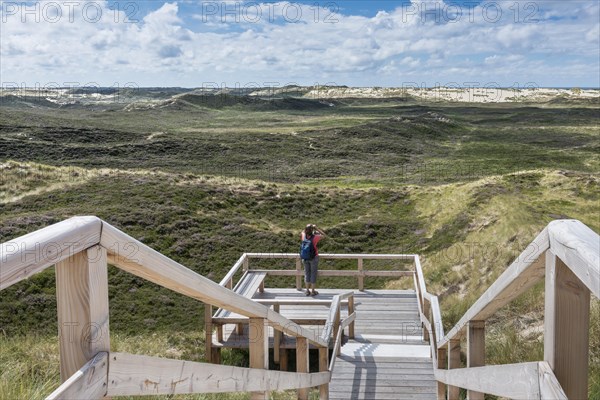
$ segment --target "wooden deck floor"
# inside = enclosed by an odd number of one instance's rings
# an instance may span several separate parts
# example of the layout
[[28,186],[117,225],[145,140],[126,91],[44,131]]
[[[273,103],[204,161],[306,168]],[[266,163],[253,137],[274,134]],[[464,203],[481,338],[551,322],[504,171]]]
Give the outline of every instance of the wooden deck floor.
[[[422,330],[418,315],[417,297],[413,290],[369,290],[362,292],[355,289],[354,293],[356,317],[354,339],[346,341],[336,362],[330,385],[330,399],[436,399],[436,387],[429,344],[422,340]],[[267,289],[262,293],[258,292],[253,295],[252,299],[275,300],[305,300],[312,299],[321,300],[330,299],[335,295],[350,291],[339,289],[322,289],[317,297],[306,297],[303,292],[292,289]],[[319,319],[326,320],[329,310],[329,305],[281,305],[280,313],[288,318],[301,320]],[[218,342],[215,334],[213,338],[214,345],[222,347],[247,347],[248,343],[246,330],[241,336],[236,333],[234,324],[226,324],[223,329],[223,342]],[[287,336],[282,344],[283,348],[295,348],[295,339]],[[320,334],[324,325],[305,325]],[[233,313],[226,312],[220,314],[235,320],[242,317]],[[342,318],[347,315],[347,305],[342,310]],[[270,346],[273,346],[273,333],[271,329],[270,334]]]

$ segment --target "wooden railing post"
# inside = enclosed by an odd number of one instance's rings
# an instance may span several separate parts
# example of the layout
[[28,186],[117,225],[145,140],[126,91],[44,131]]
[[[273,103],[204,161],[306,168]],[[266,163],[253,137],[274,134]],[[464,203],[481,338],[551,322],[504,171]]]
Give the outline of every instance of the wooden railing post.
[[[432,322],[432,319],[430,315],[431,305],[429,301],[423,301],[423,313],[428,320]],[[427,329],[423,329],[423,333],[424,341],[428,341],[430,340],[429,333]],[[435,324],[431,324],[433,330]]]
[[[351,296],[348,299],[348,315],[353,315],[351,314],[355,312],[354,304],[354,298],[355,297]],[[355,321],[352,321],[349,326],[349,339],[354,339],[355,335]]]
[[[308,341],[306,338],[298,336],[296,339],[296,371],[302,373],[309,373],[309,350]],[[298,389],[298,400],[308,400],[309,392],[309,388]]]
[[362,258],[358,258],[358,287],[359,291],[364,291],[364,277],[363,264],[363,260]]
[[[437,351],[437,364],[438,362],[437,369],[446,369],[447,365],[447,350],[444,348],[439,348]],[[437,400],[446,400],[446,386],[444,383],[437,381]]]
[[553,370],[565,393],[569,399],[588,399],[588,374],[590,299],[590,291],[562,260],[554,255],[551,250],[546,250],[546,256],[545,317],[544,330],[544,358]]
[[[460,339],[451,339],[448,343],[448,369],[460,368]],[[459,398],[460,388],[453,386],[448,385],[448,400],[458,400]]]
[[99,246],[94,246],[89,249],[75,254],[56,264],[56,283],[58,320],[60,351],[60,370],[62,383],[64,382],[101,351],[110,352],[107,264],[107,250]]
[[[485,365],[485,321],[469,321],[468,325],[467,344],[467,367],[477,367]],[[484,393],[469,390],[467,393],[467,400],[484,400]]]
[[301,289],[302,291],[302,277],[300,274],[300,273],[302,270],[302,263],[299,257],[296,260],[296,289],[300,291]]
[[213,308],[211,304],[204,304],[205,310],[204,327],[205,333],[205,357],[208,363],[213,362],[212,341],[213,329],[212,319],[213,315]]
[[[329,363],[328,356],[329,351],[328,347],[319,347],[319,372],[327,372]],[[325,383],[319,387],[319,400],[329,400],[329,384]]]
[[287,371],[288,369],[288,349],[286,348],[282,348],[280,354],[280,358],[279,367],[280,371]]
[[[336,309],[334,322],[333,331],[333,339],[337,338],[338,332],[340,328],[341,316],[340,308],[341,306],[341,302],[338,303],[338,308]],[[341,353],[341,346],[340,346],[337,352],[338,357]],[[342,335],[343,337],[343,333],[342,331]]]
[[[282,332],[276,329],[274,329],[274,343],[273,347],[274,353],[274,363],[279,365],[280,361],[280,354],[281,338]],[[280,313],[280,306],[279,304],[275,304],[274,303],[273,308],[275,312]]]
[[[261,318],[249,318],[249,356],[250,368],[268,369],[268,333],[267,329],[268,325],[265,319]],[[268,392],[253,392],[251,396],[251,400],[266,399],[270,398]]]

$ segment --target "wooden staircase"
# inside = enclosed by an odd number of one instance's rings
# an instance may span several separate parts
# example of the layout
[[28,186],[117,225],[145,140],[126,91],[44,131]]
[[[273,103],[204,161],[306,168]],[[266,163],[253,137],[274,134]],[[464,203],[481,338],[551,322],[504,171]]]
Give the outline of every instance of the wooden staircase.
[[362,333],[344,344],[332,375],[329,391],[329,399],[371,399],[375,400],[394,399],[436,399],[437,389],[429,343],[423,340],[423,331],[420,322],[416,291],[371,291],[363,295],[355,295],[356,323],[356,331]]
[[[252,392],[251,399],[268,399],[272,391],[297,390],[299,400],[308,399],[311,388],[319,390],[319,399],[459,399],[460,388],[466,389],[469,400],[484,400],[484,393],[509,398],[546,399],[582,399],[587,397],[590,306],[590,295],[600,297],[600,236],[577,220],[552,221],[486,291],[451,329],[445,334],[437,297],[428,293],[418,254],[320,254],[322,260],[356,260],[358,269],[321,269],[319,276],[355,277],[357,289],[324,289],[314,298],[303,295],[301,263],[296,253],[244,253],[219,284],[170,259],[96,217],[75,217],[0,245],[0,291],[55,264],[56,268],[58,327],[70,327],[69,334],[59,334],[61,384],[47,399],[98,398],[122,396],[241,392]],[[108,282],[108,264],[204,303],[207,363],[114,352],[110,347]],[[485,323],[495,312],[545,279],[544,361],[485,366]],[[364,281],[370,277],[405,278],[413,279],[415,290],[366,290]],[[250,368],[218,365],[222,347],[248,347]],[[250,259],[267,259],[277,266],[284,260],[293,260],[296,268],[262,269],[251,268]],[[269,276],[296,278],[296,288],[270,289],[265,283]],[[389,261],[392,269],[369,269],[363,265],[370,260]],[[318,350],[318,371],[309,371],[310,348]],[[296,366],[287,371],[287,351],[296,351]],[[269,357],[271,348],[279,368],[270,370]],[[466,368],[461,365],[461,345],[465,340]]]

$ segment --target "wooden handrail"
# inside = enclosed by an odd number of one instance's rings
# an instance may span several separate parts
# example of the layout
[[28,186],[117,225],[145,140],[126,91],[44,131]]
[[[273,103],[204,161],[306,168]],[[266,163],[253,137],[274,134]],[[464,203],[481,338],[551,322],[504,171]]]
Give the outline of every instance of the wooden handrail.
[[242,266],[246,260],[247,256],[245,252],[233,266],[223,279],[221,281],[219,284],[222,286],[227,286],[227,285],[230,281],[232,282],[234,276]]
[[[414,271],[398,270],[364,270],[364,260],[404,260],[413,261],[419,257],[413,254],[337,254],[323,253],[318,256],[322,259],[353,260],[357,261],[357,270],[319,270],[319,276],[337,276],[356,277],[359,291],[364,291],[364,283],[365,277],[379,277],[398,278],[412,275]],[[296,278],[296,286],[297,290],[302,290],[302,278],[304,274],[301,265],[301,260],[298,253],[244,253],[244,269],[249,269],[249,259],[292,259],[296,261],[295,270],[283,269],[252,269],[256,272],[263,272],[271,276],[292,276]],[[224,283],[230,278],[231,270],[223,280]]]
[[481,296],[469,309],[459,321],[445,336],[439,343],[438,347],[445,346],[452,339],[462,336],[467,323],[472,320],[486,320],[499,309],[523,293],[542,279],[544,275],[544,259],[539,257],[549,248],[548,232],[545,228],[534,240],[491,286]]
[[599,235],[584,224],[577,220],[557,220],[549,223],[548,228],[550,247],[553,253],[563,261],[597,298],[600,298],[600,242]]
[[332,358],[329,365],[328,371],[333,372],[335,365],[335,361],[340,351],[342,339],[342,334],[344,329],[349,326],[355,321],[356,317],[356,313],[354,312],[351,314],[340,323],[340,327],[336,335],[334,344],[332,352]]
[[[320,306],[327,305],[331,305],[333,301],[333,298],[329,299],[321,299],[312,298],[308,299],[252,299],[258,303],[266,305],[316,305]],[[343,304],[349,304],[347,299],[340,302]]]
[[321,336],[321,340],[328,341],[335,327],[337,321],[339,324],[340,317],[341,303],[342,301],[354,296],[353,291],[349,291],[338,295],[335,295],[332,299],[328,317],[325,324],[325,328]]
[[[392,270],[365,270],[361,271],[349,270],[319,270],[319,276],[352,276],[356,277],[360,276],[383,277],[395,277],[412,276],[413,271]],[[262,272],[272,276],[304,276],[304,271],[288,270],[281,270],[259,269],[252,269],[253,272]]]
[[[452,329],[442,338],[443,330],[435,333],[438,343],[432,351],[445,351],[451,342],[464,337],[467,327],[471,333],[497,311],[546,277],[546,299],[544,344],[546,361],[542,362],[445,370],[435,369],[436,379],[444,384],[467,389],[479,398],[485,393],[508,397],[546,399],[560,399],[586,397],[587,391],[587,335],[589,320],[589,292],[600,298],[600,237],[588,227],[576,220],[557,220],[550,223],[466,312]],[[431,303],[434,328],[441,327],[441,317],[436,298],[425,293],[424,299]],[[569,331],[562,330],[557,340],[556,324],[574,325]],[[482,347],[468,348],[467,360],[471,357],[470,352],[475,350],[481,358]],[[564,305],[557,301],[557,291],[563,291],[561,299]],[[514,384],[503,385],[497,383],[509,380]],[[515,376],[522,381],[521,386],[515,384]],[[424,324],[431,334],[431,324]],[[491,376],[493,380],[483,380],[484,376]],[[560,382],[566,385],[564,392]],[[555,367],[560,369],[555,375]],[[475,346],[484,346],[481,342]]]
[[418,291],[417,291],[420,303],[422,308],[424,309],[424,303],[423,296],[427,293],[425,281],[419,256],[418,255],[414,257],[415,269],[417,279],[418,287]]
[[449,385],[460,387],[470,390],[508,398],[523,399],[542,399],[567,400],[567,397],[549,366],[547,362],[525,362],[527,363],[496,365],[446,370],[435,369],[435,375],[437,380]]
[[211,364],[123,353],[111,353],[107,396],[166,395],[200,393],[218,393],[248,391],[256,392],[263,391],[275,391],[313,387],[329,382],[331,377],[330,372],[302,373]]
[[[416,254],[343,254],[319,253],[319,259],[360,259],[383,260],[414,260]],[[267,259],[295,259],[299,258],[299,253],[245,253],[248,258]]]
[[[526,291],[541,280],[545,274],[545,260],[543,256],[546,250],[550,249],[566,263],[569,267],[596,296],[600,298],[600,262],[599,258],[600,246],[598,235],[579,221],[573,220],[558,220],[550,223],[490,287],[480,297],[439,343],[438,348],[446,345],[448,341],[462,334],[467,323],[472,320],[486,320],[499,309]],[[570,265],[564,260],[570,260]]]
[[74,217],[1,244],[0,249],[0,291],[45,269],[65,259],[99,243],[102,227],[102,221],[96,217],[91,216],[87,217]]

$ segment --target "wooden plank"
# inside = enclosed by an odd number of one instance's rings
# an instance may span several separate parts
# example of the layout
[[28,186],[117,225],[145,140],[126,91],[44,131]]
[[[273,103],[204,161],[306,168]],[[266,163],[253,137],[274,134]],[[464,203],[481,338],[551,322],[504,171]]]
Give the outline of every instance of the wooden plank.
[[[319,371],[322,372],[328,371],[329,362],[328,360],[329,352],[329,348],[322,347],[318,349],[319,355]],[[330,384],[326,383],[319,386],[319,400],[328,400],[329,396],[329,385]]]
[[47,397],[46,400],[60,400],[83,399],[98,399],[103,397],[107,394],[108,380],[108,352],[99,352],[89,361]]
[[[299,373],[305,373],[309,372],[309,350],[308,343],[306,339],[299,336],[296,340],[296,371]],[[308,400],[309,390],[305,388],[301,388],[303,389],[298,389],[298,400]]]
[[540,398],[544,400],[568,400],[568,398],[557,379],[549,364],[546,362],[539,362],[538,365],[539,378],[540,392]]
[[359,368],[351,370],[341,370],[336,368],[332,377],[332,380],[338,382],[342,380],[355,380],[355,378],[360,377],[360,382],[378,381],[397,380],[401,385],[406,381],[416,381],[418,380],[431,382],[435,380],[433,371],[429,371],[425,374],[421,372],[409,370],[399,371],[390,371],[394,373],[368,373],[370,372]]
[[[343,393],[337,393],[333,392],[335,393],[330,393],[330,400],[347,400],[353,396],[364,400],[398,400],[398,395],[395,393],[375,393],[377,394],[370,393],[366,394],[362,393],[351,394],[342,392]],[[402,400],[431,400],[433,395],[425,393],[412,393],[410,394],[402,394]]]
[[351,386],[357,386],[362,389],[369,388],[383,389],[384,388],[395,388],[399,389],[414,388],[428,388],[427,392],[434,394],[436,385],[433,376],[427,377],[427,379],[410,379],[415,377],[410,375],[407,379],[399,379],[398,376],[391,376],[387,379],[379,377],[375,379],[368,379],[368,377],[363,376],[359,376],[342,379],[336,374],[335,375],[332,381],[331,386],[334,391],[337,388],[346,388],[350,389]]
[[492,395],[518,399],[540,399],[540,394],[538,368],[538,362],[530,362],[526,363],[488,366],[447,370],[435,369],[435,378],[452,387],[462,387],[472,391],[488,393]]
[[[306,325],[325,325],[326,321],[325,317],[321,318],[309,318],[298,316],[287,315],[283,317],[299,326]],[[238,324],[240,325],[247,324],[249,319],[245,317],[219,317],[217,318],[213,317],[213,323],[218,324]],[[242,332],[243,328],[239,331]],[[294,332],[298,333],[297,331]]]
[[247,298],[252,298],[264,283],[267,274],[263,272],[250,271],[247,276],[248,282],[244,289],[237,292]]
[[[319,299],[313,298],[284,299],[264,299],[258,298],[252,299],[260,304],[271,305],[282,305],[286,306],[286,309],[291,308],[290,306],[329,306],[332,302],[334,298],[328,299]],[[348,304],[348,300],[346,300],[341,302],[344,304]]]
[[[470,321],[468,325],[467,346],[467,368],[485,366],[485,321]],[[467,397],[470,400],[484,400],[484,393],[471,390],[468,390]]]
[[547,257],[545,322],[544,337],[545,341],[544,352],[544,359],[548,362],[564,391],[569,399],[585,399],[588,395],[589,368],[588,364],[589,350],[590,292],[588,288],[568,266],[559,258],[553,256],[553,251],[547,251]]
[[48,267],[99,243],[102,223],[100,219],[93,217],[74,217],[26,235],[8,241],[0,245],[0,291],[43,270]]
[[[407,394],[427,393],[429,398],[435,398],[435,388],[430,386],[425,386],[417,387],[413,386],[405,387],[400,387],[372,386],[370,387],[360,386],[351,391],[351,395],[346,397],[347,398],[372,399],[379,400],[383,394],[392,394],[396,396],[395,399],[400,399],[404,400],[404,395]],[[341,392],[350,395],[348,385],[340,386],[331,384],[330,387],[330,395],[333,395],[337,392]]]
[[[268,344],[267,325],[265,320],[261,318],[251,318],[249,324],[249,358],[250,368],[261,369],[268,370]],[[251,400],[269,400],[269,394],[265,390],[260,392],[253,392],[251,396]]]
[[560,258],[586,286],[598,298],[600,298],[600,236],[584,224],[577,220],[557,220],[549,223],[548,228],[548,233],[550,242],[550,246],[554,254]]
[[549,247],[548,230],[545,228],[505,271],[484,293],[469,309],[459,321],[438,344],[438,347],[445,346],[451,338],[460,337],[467,323],[472,320],[486,320],[499,309],[523,293],[538,282],[544,277],[545,269],[544,257],[540,257]]
[[106,254],[97,247],[89,251],[83,251],[61,261],[56,264],[56,287],[60,353],[60,369],[62,382],[66,381],[90,360],[98,351],[109,351],[110,342],[108,328],[108,292]]
[[[256,280],[261,278],[264,279],[265,275],[263,274],[259,274],[255,275],[253,271],[245,271],[243,275],[238,282],[238,283],[232,291],[250,299],[255,292],[257,288],[260,283]],[[230,312],[220,307],[214,315],[214,317],[226,317]]]
[[380,359],[376,362],[357,361],[356,359],[350,359],[338,357],[339,363],[337,363],[334,372],[337,374],[345,371],[356,372],[357,370],[361,373],[395,373],[401,370],[403,374],[407,371],[415,371],[415,373],[424,374],[432,374],[433,370],[431,360],[422,361],[425,359],[403,359],[402,361],[386,362]]
[[281,326],[280,330],[295,336],[299,334],[305,336],[316,345],[325,345],[316,335],[278,314],[271,311],[266,307],[229,290],[202,276],[159,253],[108,224],[104,223],[102,228],[101,245],[107,248],[110,262],[122,269],[130,273],[187,296],[240,314],[249,317],[269,319],[273,326]]
[[[456,369],[460,368],[460,340],[453,339],[448,342],[448,370],[452,369]],[[447,387],[448,391],[448,400],[459,400],[460,387],[459,385],[451,384],[446,380],[441,380],[448,385]],[[435,372],[436,379],[440,380],[442,379],[438,378],[438,371],[448,372],[446,370],[442,370],[436,369]]]
[[364,279],[363,262],[363,258],[359,258],[358,261],[358,287],[359,291],[364,291]]
[[293,390],[302,387],[310,387],[317,386],[330,381],[330,372],[310,374],[238,367],[195,362],[121,353],[110,353],[108,388],[107,396],[165,395],[202,393],[244,392]]

